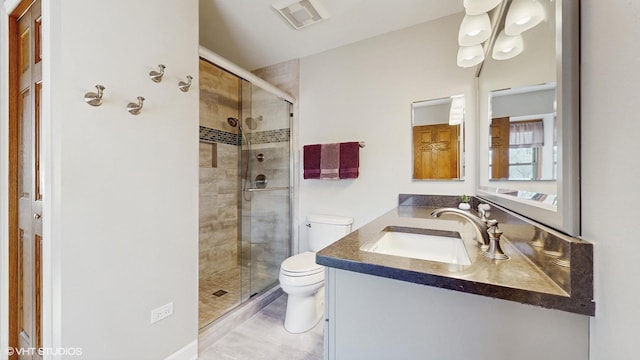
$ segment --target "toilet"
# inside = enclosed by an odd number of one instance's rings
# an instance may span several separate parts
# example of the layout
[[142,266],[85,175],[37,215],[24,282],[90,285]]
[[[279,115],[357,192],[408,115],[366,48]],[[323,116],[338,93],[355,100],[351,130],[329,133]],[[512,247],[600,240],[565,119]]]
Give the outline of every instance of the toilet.
[[307,224],[309,231],[309,244],[311,251],[304,252],[290,257],[284,260],[281,265],[279,277],[280,286],[288,296],[284,325],[285,329],[291,333],[303,333],[314,327],[322,317],[324,304],[324,267],[315,263],[315,253],[346,235],[350,233],[353,219],[349,217],[322,215],[307,215]]

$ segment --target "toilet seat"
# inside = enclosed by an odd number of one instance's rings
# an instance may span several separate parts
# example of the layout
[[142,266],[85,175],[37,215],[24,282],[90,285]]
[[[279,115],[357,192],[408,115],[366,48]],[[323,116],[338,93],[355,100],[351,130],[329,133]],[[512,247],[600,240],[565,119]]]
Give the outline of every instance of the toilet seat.
[[324,271],[324,267],[315,262],[315,253],[310,251],[301,253],[288,258],[282,262],[280,272],[284,275],[292,277],[299,277],[308,276],[320,273]]

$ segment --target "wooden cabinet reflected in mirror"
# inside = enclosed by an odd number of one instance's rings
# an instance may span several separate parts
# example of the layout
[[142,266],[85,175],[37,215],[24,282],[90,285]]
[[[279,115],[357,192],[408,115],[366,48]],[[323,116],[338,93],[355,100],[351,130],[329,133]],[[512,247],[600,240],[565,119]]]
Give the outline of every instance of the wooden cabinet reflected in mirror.
[[464,146],[463,136],[464,132],[464,96],[453,96],[445,98],[416,102],[412,103],[413,175],[413,180],[459,180],[463,178],[464,172],[463,164]]
[[414,179],[455,179],[459,178],[459,161],[458,157],[459,139],[459,125],[437,124],[435,125],[413,126]]

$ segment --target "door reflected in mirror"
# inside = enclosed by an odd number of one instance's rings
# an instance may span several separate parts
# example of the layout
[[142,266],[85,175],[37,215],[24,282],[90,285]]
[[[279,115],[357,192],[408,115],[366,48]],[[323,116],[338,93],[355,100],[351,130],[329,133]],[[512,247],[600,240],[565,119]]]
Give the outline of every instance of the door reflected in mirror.
[[413,175],[413,180],[462,180],[464,176],[464,118],[465,100],[463,94],[444,98],[416,102],[412,103]]
[[491,91],[489,95],[490,100],[489,163],[490,180],[513,180],[530,181],[555,180],[557,176],[557,143],[555,127],[556,112],[555,107],[555,83],[534,86],[529,86],[496,91]]

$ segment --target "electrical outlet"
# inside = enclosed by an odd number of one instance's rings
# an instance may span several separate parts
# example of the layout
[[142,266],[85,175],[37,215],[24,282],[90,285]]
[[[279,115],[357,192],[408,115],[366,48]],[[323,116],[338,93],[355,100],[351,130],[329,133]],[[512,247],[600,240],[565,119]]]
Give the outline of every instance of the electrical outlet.
[[151,311],[151,318],[150,323],[152,324],[169,316],[173,314],[173,302],[170,302]]

